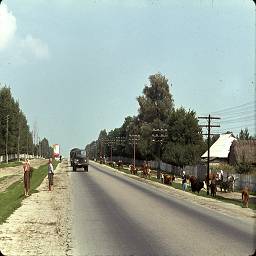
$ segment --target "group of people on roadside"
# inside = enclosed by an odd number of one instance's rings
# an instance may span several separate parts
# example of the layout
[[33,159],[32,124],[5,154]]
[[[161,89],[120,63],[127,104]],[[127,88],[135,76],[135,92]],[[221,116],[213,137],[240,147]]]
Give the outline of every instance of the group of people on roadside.
[[[23,178],[24,188],[24,194],[25,196],[29,196],[30,192],[30,188],[31,174],[32,169],[30,163],[28,159],[25,159],[25,161],[23,164],[23,168],[24,174]],[[49,158],[48,165],[48,188],[50,192],[52,189],[53,184],[53,180],[54,170],[52,162],[52,158]]]

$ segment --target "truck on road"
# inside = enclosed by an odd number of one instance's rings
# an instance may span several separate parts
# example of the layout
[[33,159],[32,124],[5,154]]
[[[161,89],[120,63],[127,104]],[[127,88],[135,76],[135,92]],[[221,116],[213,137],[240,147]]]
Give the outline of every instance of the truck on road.
[[88,158],[85,150],[77,148],[73,148],[70,152],[70,161],[72,168],[73,166],[73,171],[76,171],[78,167],[79,168],[83,168],[85,172],[86,171],[88,172],[89,159]]

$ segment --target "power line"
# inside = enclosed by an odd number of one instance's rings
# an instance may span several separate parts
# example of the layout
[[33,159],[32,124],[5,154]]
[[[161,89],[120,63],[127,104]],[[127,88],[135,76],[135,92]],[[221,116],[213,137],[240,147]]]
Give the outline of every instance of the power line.
[[251,108],[247,110],[243,110],[239,112],[232,112],[225,114],[220,114],[225,117],[230,117],[238,115],[242,115],[251,114],[251,113],[255,112],[253,108]]
[[212,112],[214,114],[221,114],[228,111],[228,112],[233,111],[239,109],[247,108],[253,106],[254,106],[255,102],[256,101],[252,101],[236,106],[223,109]]
[[224,123],[237,122],[242,121],[246,121],[246,120],[250,121],[254,121],[254,116],[252,115],[247,115],[249,116],[245,116],[234,118],[229,118],[223,119],[224,120],[220,122]]
[[250,130],[250,131],[252,134],[254,130],[255,132],[254,126],[252,125],[248,125],[244,124],[246,125],[232,126],[222,126],[222,129],[219,129],[218,132],[222,133],[228,131],[237,131],[241,132],[239,131],[246,129]]

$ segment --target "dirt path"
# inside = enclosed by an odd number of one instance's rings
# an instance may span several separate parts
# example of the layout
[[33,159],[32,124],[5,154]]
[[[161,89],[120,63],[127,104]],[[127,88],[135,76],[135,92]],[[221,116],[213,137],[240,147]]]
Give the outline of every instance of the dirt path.
[[56,168],[54,178],[54,190],[50,192],[48,190],[48,178],[45,179],[38,189],[39,193],[34,194],[24,200],[21,207],[14,212],[8,219],[7,222],[0,226],[0,249],[4,255],[11,256],[54,255],[58,255],[62,256],[72,255],[71,248],[71,233],[70,194],[69,173],[67,172],[66,163],[62,163]]
[[[6,190],[9,186],[23,178],[23,167],[21,164],[20,166],[12,167],[0,168],[0,178],[5,178],[0,180],[0,192],[2,192]],[[36,169],[42,165],[47,163],[47,160],[43,159],[34,159],[29,161],[32,167]]]
[[22,179],[21,178],[19,175],[7,175],[9,176],[4,176],[3,179],[0,180],[0,192],[4,192],[10,185]]

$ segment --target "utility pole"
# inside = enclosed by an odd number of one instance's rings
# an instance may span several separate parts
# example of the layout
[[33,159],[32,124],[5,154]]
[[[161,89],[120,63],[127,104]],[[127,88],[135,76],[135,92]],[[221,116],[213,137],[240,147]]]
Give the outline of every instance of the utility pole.
[[113,149],[114,140],[110,139],[106,139],[108,140],[106,141],[108,146],[110,146],[110,161],[112,164],[112,157],[113,153],[112,155]]
[[158,129],[153,129],[152,132],[152,142],[156,143],[157,147],[158,161],[157,175],[157,179],[161,179],[160,178],[161,165],[160,167],[161,159],[161,146],[164,142],[167,137],[167,129],[160,128]]
[[122,146],[123,147],[124,146],[126,141],[126,137],[122,136],[116,136],[115,138],[114,136],[115,145],[118,146]]
[[209,181],[210,163],[210,136],[213,135],[218,135],[216,134],[212,134],[211,132],[211,128],[218,127],[220,127],[220,125],[215,125],[211,124],[211,120],[218,120],[222,118],[218,117],[212,117],[209,113],[208,117],[204,116],[202,117],[198,117],[198,119],[204,119],[208,120],[208,124],[206,125],[200,125],[198,126],[207,128],[207,134],[203,134],[203,135],[207,135],[208,150],[207,153],[207,180],[206,178],[207,184],[207,195],[209,195]]
[[97,159],[97,142],[95,141],[93,146],[94,148],[94,159],[98,160]]
[[9,115],[7,115],[6,118],[6,163],[8,163],[8,131],[9,119]]
[[18,161],[20,161],[20,133],[21,127],[20,126],[20,122],[19,120],[18,134],[18,140],[17,151]]
[[39,150],[38,148],[39,152],[39,158],[41,158],[41,153],[42,155],[41,151],[42,153],[41,144],[41,140],[39,136],[38,138],[38,146]]
[[133,165],[135,169],[136,167],[136,145],[140,139],[140,135],[138,134],[131,134],[129,135],[130,143],[133,144]]
[[101,138],[100,143],[100,161],[103,161],[103,138]]

